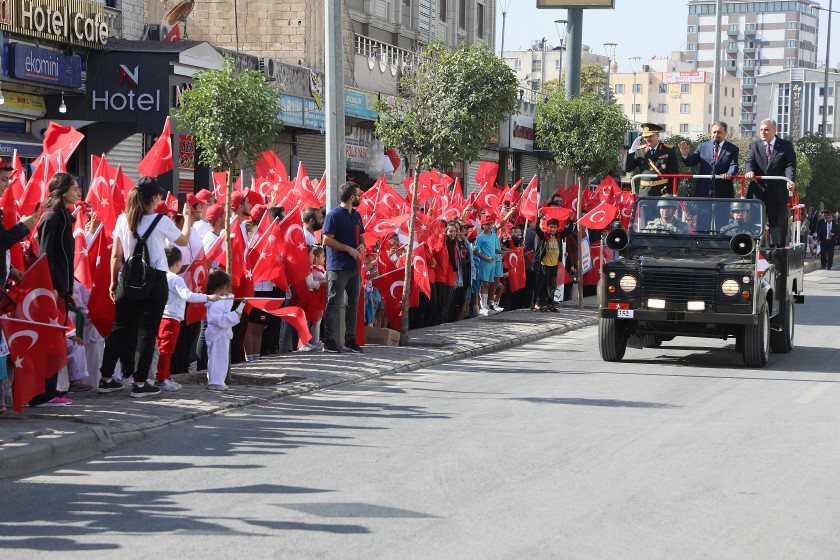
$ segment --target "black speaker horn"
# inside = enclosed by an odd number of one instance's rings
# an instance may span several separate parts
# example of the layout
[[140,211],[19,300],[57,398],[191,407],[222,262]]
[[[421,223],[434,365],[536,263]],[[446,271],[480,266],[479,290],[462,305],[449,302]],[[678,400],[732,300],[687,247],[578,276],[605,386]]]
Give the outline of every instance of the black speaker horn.
[[624,229],[615,229],[609,232],[606,242],[608,247],[611,249],[619,251],[624,249],[627,245],[629,241],[628,233]]
[[754,250],[755,244],[754,240],[751,235],[743,232],[732,237],[730,241],[730,249],[735,255],[742,256],[748,255]]

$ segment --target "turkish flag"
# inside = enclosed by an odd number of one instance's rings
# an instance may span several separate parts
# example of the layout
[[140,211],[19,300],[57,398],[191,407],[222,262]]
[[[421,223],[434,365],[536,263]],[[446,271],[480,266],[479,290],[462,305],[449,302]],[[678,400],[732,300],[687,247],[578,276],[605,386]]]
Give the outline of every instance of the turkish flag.
[[37,205],[48,197],[48,185],[50,181],[55,174],[63,169],[61,162],[61,155],[52,156],[48,154],[42,154],[33,164],[36,168],[26,185],[24,189],[23,195],[19,202],[19,205],[22,215],[30,215],[34,213]]
[[626,230],[629,229],[630,221],[636,197],[631,191],[626,191],[621,193],[618,202],[618,207],[622,228]]
[[123,172],[121,165],[117,167],[114,189],[115,208],[119,210],[121,208],[120,213],[125,209],[125,201],[127,198],[131,189],[134,188],[135,184],[131,178]]
[[176,23],[168,32],[165,36],[163,40],[165,42],[177,42],[181,40],[181,36],[180,29],[179,25]]
[[73,153],[84,138],[83,134],[75,129],[71,126],[61,126],[54,122],[50,122],[47,129],[44,134],[43,149],[46,154],[53,155],[60,153],[63,160],[63,164],[66,165]]
[[26,271],[21,278],[7,293],[8,298],[15,304],[13,316],[19,319],[57,325],[63,323],[63,319],[59,321],[59,314],[51,280],[50,270],[46,255],[41,255]]
[[562,261],[558,263],[557,272],[557,286],[571,283],[571,278],[566,268]]
[[562,207],[566,208],[572,211],[576,211],[578,194],[578,185],[571,185],[571,186],[564,188],[562,186],[557,189],[561,197],[562,203]]
[[285,167],[283,163],[274,151],[270,150],[266,150],[256,162],[256,174],[261,177],[271,178],[276,181],[288,181],[288,175]]
[[[3,213],[3,225],[5,229],[9,229],[15,226],[21,217],[16,201],[16,198],[12,188],[7,188],[0,199],[0,207]],[[22,243],[15,243],[9,248],[10,258],[10,263],[7,263],[19,270],[25,270],[25,262]]]
[[592,266],[591,268],[582,278],[584,286],[596,286],[600,279],[601,261],[602,257],[608,260],[611,258],[612,254],[611,250],[606,247],[602,247],[596,244],[590,247],[590,254]]
[[[416,178],[418,183],[417,188],[417,204],[421,205],[434,195],[432,184],[438,180],[438,175],[436,170],[420,173]],[[411,201],[411,198],[414,194],[414,183],[415,177],[408,177],[403,180],[404,186],[409,197],[408,200]]]
[[213,172],[214,195],[218,202],[223,204],[225,202],[227,194],[227,172],[221,171],[223,172]]
[[581,211],[587,212],[593,209],[602,201],[599,194],[599,190],[593,190],[587,187],[582,191],[581,198],[582,206]]
[[226,253],[226,244],[225,242],[226,238],[223,230],[220,235],[206,252],[205,257],[209,263],[217,263],[221,268],[225,269],[227,260]]
[[608,202],[604,201],[599,204],[580,219],[580,225],[590,229],[601,230],[607,228],[615,217],[617,213],[618,209]]
[[419,288],[427,297],[431,298],[431,287],[428,266],[428,255],[424,245],[419,245],[412,251],[412,259],[413,277]]
[[428,247],[434,251],[440,251],[443,246],[444,242],[445,225],[438,220],[423,214],[418,214],[415,226],[415,232],[416,240],[420,243],[425,243]]
[[[198,255],[195,256],[189,266],[181,275],[188,289],[195,293],[205,293],[208,275],[208,263],[202,247]],[[206,308],[204,304],[200,303],[188,303],[186,309],[185,318],[186,324],[192,324],[206,318]]]
[[612,205],[616,204],[618,197],[621,193],[621,188],[615,181],[612,176],[607,175],[602,181],[597,188],[597,192],[601,201],[606,202]]
[[179,209],[179,202],[177,197],[172,195],[170,192],[166,192],[165,204],[169,213],[173,214],[177,214]]
[[158,139],[143,159],[138,165],[138,169],[142,176],[146,176],[155,178],[174,169],[172,142],[170,127],[170,117],[167,116],[162,132]]
[[494,185],[497,179],[499,166],[498,163],[483,161],[480,164],[475,176],[476,181],[479,186],[483,187],[487,185]]
[[298,348],[302,347],[311,340],[311,336],[305,314],[300,307],[292,306],[282,307],[284,299],[264,298],[246,298],[246,310],[250,307],[256,308],[283,319],[295,329],[298,335]]
[[93,177],[85,200],[97,214],[101,222],[105,227],[107,231],[114,231],[118,215],[123,211],[117,212],[114,204],[113,187],[115,183],[115,177],[110,174],[110,170],[104,156],[101,158],[93,157],[93,163],[97,164],[95,168],[96,170]]
[[489,212],[494,212],[497,208],[502,199],[503,191],[495,186],[488,184],[481,189],[476,197],[474,204],[475,208],[482,209],[482,208]]
[[235,218],[233,218],[230,225],[231,245],[232,257],[231,262],[232,270],[228,271],[231,276],[234,289],[240,286],[245,275],[245,257],[247,249],[247,244],[242,224]]
[[18,156],[17,150],[14,150],[11,165],[13,169],[10,179],[9,189],[13,192],[15,200],[20,200],[22,199],[27,180]]
[[367,243],[372,246],[378,240],[386,239],[396,230],[410,219],[410,213],[405,215],[390,219],[377,219],[374,215],[365,225],[364,229]]
[[566,227],[566,223],[571,215],[571,211],[566,208],[560,207],[547,206],[542,209],[544,215],[546,219],[546,223],[552,219],[557,219],[559,223],[558,227],[558,231],[562,230]]
[[402,303],[404,280],[401,269],[397,269],[391,272],[381,275],[372,280],[383,299],[385,306],[385,312],[392,330],[401,330],[402,322]]
[[265,281],[273,281],[279,285],[288,288],[288,282],[286,278],[281,258],[281,248],[279,236],[279,227],[280,223],[279,219],[274,219],[250,251],[247,257],[248,265],[251,271],[253,281],[257,283]]
[[520,213],[527,221],[536,222],[538,218],[538,205],[539,195],[537,181],[537,176],[535,175],[525,190],[520,200],[521,200],[519,208]]
[[[84,214],[81,210],[81,208],[77,208],[75,215],[75,222],[73,231],[74,245],[74,276],[77,281],[84,286],[87,290],[91,289],[93,281],[89,256],[90,245],[88,243],[86,238]],[[103,226],[101,223],[95,235],[98,235]]]
[[409,210],[409,206],[405,199],[400,195],[386,182],[382,182],[379,187],[379,196],[378,201],[374,209],[374,214],[378,217],[384,219],[391,218],[406,214]]
[[439,219],[443,219],[449,221],[461,216],[461,213],[465,205],[465,201],[463,195],[463,191],[459,179],[456,178],[452,189],[448,199],[448,204],[444,207]]
[[110,266],[110,261],[112,246],[112,239],[108,231],[103,229],[91,245],[90,252],[95,260],[92,264],[92,281],[91,291],[88,303],[88,318],[102,337],[107,337],[112,330],[115,313],[115,307],[109,293],[111,277]]
[[297,291],[308,290],[305,281],[311,270],[308,251],[305,240],[300,212],[290,212],[280,224],[277,229],[277,238],[280,244],[280,253],[284,272],[289,284]]
[[67,364],[66,329],[63,325],[44,323],[7,317],[0,317],[0,326],[6,339],[15,371],[13,392],[14,396],[13,409],[22,414],[23,405],[36,396],[46,392],[46,380]]
[[380,187],[385,181],[385,177],[384,175],[376,181],[372,187],[363,193],[360,198],[360,204],[356,209],[360,214],[362,216],[363,222],[367,222],[374,212],[380,196]]
[[524,288],[526,280],[526,272],[524,252],[524,247],[518,247],[505,254],[503,258],[504,264],[509,274],[508,278],[511,292],[515,292]]

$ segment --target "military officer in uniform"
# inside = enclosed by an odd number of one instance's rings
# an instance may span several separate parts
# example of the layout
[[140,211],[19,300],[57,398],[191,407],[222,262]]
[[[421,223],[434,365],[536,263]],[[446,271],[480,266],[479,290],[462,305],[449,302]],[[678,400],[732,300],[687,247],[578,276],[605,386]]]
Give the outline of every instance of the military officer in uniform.
[[730,212],[733,222],[720,229],[721,233],[729,236],[733,236],[739,234],[744,233],[755,236],[759,233],[757,224],[749,223],[750,209],[750,204],[744,201],[738,201],[731,204]]
[[666,232],[677,234],[690,234],[691,230],[687,223],[680,220],[675,216],[680,206],[673,200],[669,200],[670,195],[664,195],[662,199],[657,202],[657,208],[659,212],[659,218],[649,221],[644,228],[643,231],[651,233]]
[[[643,123],[641,136],[637,137],[627,154],[625,162],[625,168],[628,173],[638,169],[640,174],[648,174],[669,175],[678,173],[678,155],[674,146],[659,141],[659,134],[662,129],[659,125],[651,123]],[[661,178],[662,179],[640,180],[639,196],[657,197],[671,192],[673,179]]]

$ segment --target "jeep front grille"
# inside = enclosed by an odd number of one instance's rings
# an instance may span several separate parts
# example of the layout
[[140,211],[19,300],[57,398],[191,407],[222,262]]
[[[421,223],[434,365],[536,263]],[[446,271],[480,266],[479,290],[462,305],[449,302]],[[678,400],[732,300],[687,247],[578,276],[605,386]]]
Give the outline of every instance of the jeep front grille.
[[703,301],[706,305],[706,310],[712,310],[715,302],[715,273],[697,270],[667,270],[643,269],[641,277],[642,299],[646,300],[652,298],[665,300],[668,304],[668,308],[673,309],[674,304],[683,309],[687,301]]

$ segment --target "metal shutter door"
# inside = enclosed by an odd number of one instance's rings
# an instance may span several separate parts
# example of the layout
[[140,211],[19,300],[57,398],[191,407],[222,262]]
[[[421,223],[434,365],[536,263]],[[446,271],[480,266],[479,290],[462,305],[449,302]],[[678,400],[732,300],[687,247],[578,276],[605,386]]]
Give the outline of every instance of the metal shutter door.
[[139,178],[139,172],[137,167],[143,156],[142,148],[143,144],[143,134],[137,133],[128,137],[106,153],[106,158],[108,162],[116,168],[120,164],[122,167],[123,173],[136,182]]
[[[297,144],[297,159],[302,162],[310,179],[315,179],[319,180],[322,176],[326,168],[325,139],[325,135],[319,134],[299,134]],[[296,162],[294,169],[288,169],[289,174],[293,177],[297,172]]]

